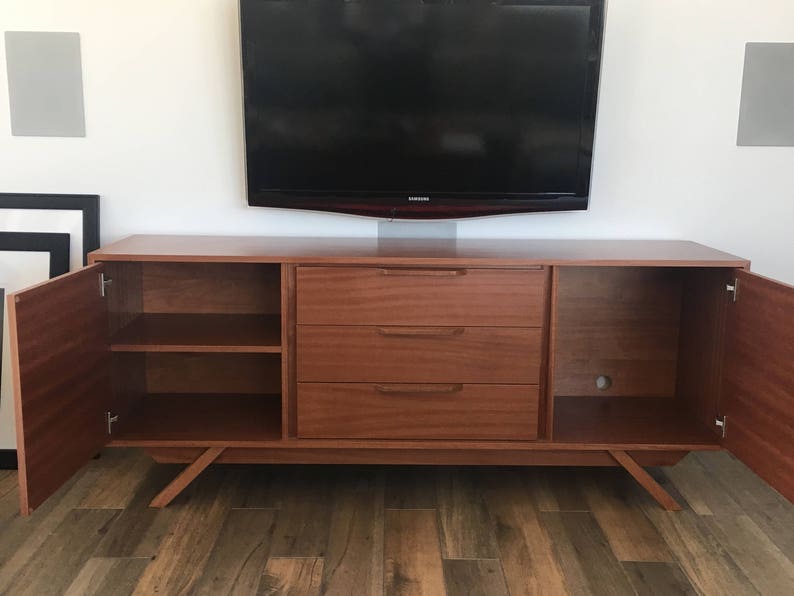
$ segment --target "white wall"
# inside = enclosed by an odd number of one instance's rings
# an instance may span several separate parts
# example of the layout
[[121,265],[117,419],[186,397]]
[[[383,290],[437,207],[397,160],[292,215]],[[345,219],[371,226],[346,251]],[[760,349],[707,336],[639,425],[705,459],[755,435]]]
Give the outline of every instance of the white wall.
[[[0,191],[101,193],[103,243],[131,233],[192,233],[322,235],[375,235],[376,223],[370,219],[247,207],[244,200],[242,126],[236,0],[4,0],[0,5],[0,30],[77,30],[82,36],[87,139],[50,139],[10,137],[5,72],[0,67]],[[794,1],[784,0],[611,0],[609,7],[591,205],[589,212],[504,217],[464,221],[459,230],[462,236],[688,238],[753,259],[754,270],[794,284],[794,148],[738,148],[735,139],[745,41],[794,41]]]
[[[375,235],[376,220],[305,212],[249,208],[245,205],[237,13],[237,0],[1,0],[0,30],[76,31],[81,33],[87,137],[83,139],[24,138],[10,136],[4,48],[0,47],[0,192],[99,193],[102,197],[103,244],[132,233],[198,233],[264,235]],[[753,270],[794,284],[794,148],[739,148],[735,144],[744,50],[746,41],[794,41],[794,0],[611,0],[608,13],[591,204],[589,212],[502,217],[462,221],[458,231],[463,236],[498,237],[576,237],[683,238],[696,240],[753,260]],[[11,404],[7,397],[0,408],[0,448],[13,447]]]

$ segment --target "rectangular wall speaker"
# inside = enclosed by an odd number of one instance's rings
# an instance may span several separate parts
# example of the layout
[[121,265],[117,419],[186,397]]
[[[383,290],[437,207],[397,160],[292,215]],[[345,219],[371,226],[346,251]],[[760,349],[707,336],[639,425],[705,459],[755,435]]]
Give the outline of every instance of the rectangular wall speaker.
[[85,127],[80,39],[79,33],[69,32],[32,32],[13,31],[5,33],[5,43],[12,136],[85,137]]
[[794,146],[794,43],[746,43],[746,49],[739,120],[737,144],[741,146]]

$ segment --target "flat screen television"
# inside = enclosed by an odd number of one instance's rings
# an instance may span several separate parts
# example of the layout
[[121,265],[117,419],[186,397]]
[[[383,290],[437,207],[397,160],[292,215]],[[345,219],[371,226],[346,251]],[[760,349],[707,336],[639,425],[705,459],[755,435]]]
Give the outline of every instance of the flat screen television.
[[240,0],[240,9],[248,203],[252,205],[342,212],[396,218],[446,218],[524,212],[587,209],[604,19],[604,0]]

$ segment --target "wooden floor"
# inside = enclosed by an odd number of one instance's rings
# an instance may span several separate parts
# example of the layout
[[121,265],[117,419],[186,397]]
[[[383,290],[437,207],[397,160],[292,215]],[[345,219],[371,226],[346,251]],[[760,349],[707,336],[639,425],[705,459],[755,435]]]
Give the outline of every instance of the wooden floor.
[[138,451],[107,450],[29,519],[17,516],[16,472],[0,471],[0,595],[227,594],[484,594],[637,594],[794,595],[794,507],[726,453],[692,454],[674,468],[652,472],[686,508],[680,513],[665,513],[619,469],[426,468],[274,466],[211,468],[166,510],[150,510],[146,503],[177,473],[179,466],[156,465]]

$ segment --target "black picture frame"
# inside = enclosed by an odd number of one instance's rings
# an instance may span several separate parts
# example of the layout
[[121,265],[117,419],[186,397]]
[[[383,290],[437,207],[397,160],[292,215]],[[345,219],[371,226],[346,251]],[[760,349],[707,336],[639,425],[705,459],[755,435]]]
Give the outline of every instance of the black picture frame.
[[66,233],[22,232],[0,232],[0,251],[12,251],[45,252],[49,253],[49,279],[69,272],[70,248],[70,235]]
[[88,253],[99,248],[100,244],[100,204],[99,195],[79,194],[50,194],[28,193],[0,193],[0,209],[45,210],[73,210],[82,212],[82,232],[83,266],[88,264]]
[[[49,253],[49,279],[69,272],[70,252],[70,235],[66,233],[20,232],[0,232],[0,251],[14,251],[45,252]],[[4,449],[0,451],[0,469],[17,469],[18,463],[16,450]],[[5,302],[3,308],[0,320],[4,317]]]

